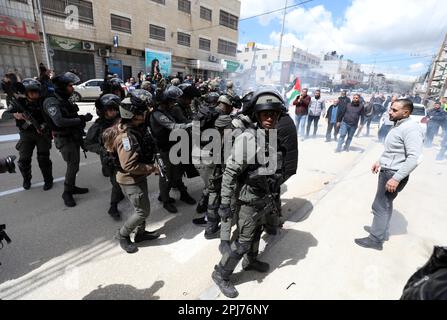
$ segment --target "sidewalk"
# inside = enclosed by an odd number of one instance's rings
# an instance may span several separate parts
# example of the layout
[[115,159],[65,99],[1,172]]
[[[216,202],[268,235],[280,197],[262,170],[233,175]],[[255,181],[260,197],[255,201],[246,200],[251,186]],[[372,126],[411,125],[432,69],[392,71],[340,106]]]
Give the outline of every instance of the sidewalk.
[[[411,275],[426,262],[432,252],[434,245],[447,245],[447,221],[444,210],[447,206],[447,198],[440,196],[439,187],[447,175],[447,164],[435,164],[434,159],[436,150],[424,150],[425,161],[412,175],[408,185],[395,201],[390,233],[390,241],[384,244],[384,250],[380,252],[359,247],[354,243],[354,239],[366,236],[363,226],[370,225],[372,221],[371,206],[377,186],[377,177],[369,172],[372,163],[381,155],[383,148],[380,144],[375,144],[364,156],[359,159],[347,175],[342,175],[339,182],[316,204],[309,218],[305,221],[297,223],[287,222],[278,242],[268,248],[261,259],[271,264],[273,271],[264,277],[254,272],[236,276],[237,286],[242,299],[399,299],[405,284]],[[299,195],[298,188],[286,193],[285,199]],[[291,184],[307,181],[306,176],[301,173]],[[327,154],[326,160],[330,163],[336,162],[331,154]],[[303,154],[300,159],[308,158]]]

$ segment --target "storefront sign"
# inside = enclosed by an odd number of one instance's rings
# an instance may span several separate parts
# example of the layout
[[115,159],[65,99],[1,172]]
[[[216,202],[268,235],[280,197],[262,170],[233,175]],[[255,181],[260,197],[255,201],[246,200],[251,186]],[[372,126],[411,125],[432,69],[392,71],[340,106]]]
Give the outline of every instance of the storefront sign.
[[79,40],[77,40],[66,38],[54,36],[49,36],[49,40],[50,46],[54,49],[59,49],[71,51],[81,51],[82,49],[82,42]]
[[210,62],[209,61],[197,60],[193,60],[190,62],[190,66],[193,68],[200,70],[205,70],[217,72],[222,72],[224,69],[222,65],[222,64]]
[[222,62],[221,62],[223,66],[224,70],[225,71],[229,73],[233,73],[237,71],[239,69],[240,65],[240,63],[238,62],[227,60],[222,60]]
[[159,51],[146,48],[145,57],[146,57],[145,62],[145,66],[146,72],[152,74],[152,68],[158,68],[159,72],[165,77],[169,77],[171,73],[172,63],[172,53],[170,52]]
[[17,18],[14,18],[0,15],[0,36],[5,36],[12,37],[34,41],[40,41],[38,30],[37,32],[36,24],[33,22]]

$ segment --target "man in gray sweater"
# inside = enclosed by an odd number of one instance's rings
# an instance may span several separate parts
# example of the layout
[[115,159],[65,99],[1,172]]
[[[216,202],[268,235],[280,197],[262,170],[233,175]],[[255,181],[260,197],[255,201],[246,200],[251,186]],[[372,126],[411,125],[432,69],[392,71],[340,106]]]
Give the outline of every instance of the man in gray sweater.
[[372,171],[375,175],[380,172],[379,177],[378,188],[372,208],[374,216],[372,226],[364,229],[370,233],[369,237],[354,240],[358,245],[367,248],[382,250],[383,246],[383,242],[387,240],[389,227],[390,222],[393,210],[393,201],[404,188],[408,182],[410,174],[415,170],[418,165],[422,155],[424,134],[422,129],[417,122],[410,119],[413,109],[413,103],[407,99],[399,99],[391,107],[389,111],[390,120],[394,122],[394,126],[390,131],[385,142],[385,150],[379,161],[373,165]]

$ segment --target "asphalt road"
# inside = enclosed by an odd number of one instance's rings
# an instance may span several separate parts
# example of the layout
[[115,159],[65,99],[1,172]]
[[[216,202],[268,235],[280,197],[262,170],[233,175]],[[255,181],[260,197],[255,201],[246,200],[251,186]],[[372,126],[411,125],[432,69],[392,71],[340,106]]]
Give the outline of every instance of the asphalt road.
[[[434,163],[435,149],[425,150],[425,160],[413,175],[404,193],[396,200],[391,239],[382,253],[356,247],[353,238],[364,236],[363,227],[371,221],[370,209],[378,178],[370,173],[370,167],[384,149],[373,136],[354,139],[352,152],[335,155],[335,142],[325,143],[322,134],[326,127],[321,123],[318,138],[300,142],[299,172],[283,188],[283,212],[288,219],[278,237],[263,236],[261,248],[263,260],[270,263],[271,271],[263,276],[252,272],[240,273],[238,268],[235,277],[241,299],[358,299],[397,299],[407,278],[429,258],[433,244],[446,244],[447,221],[443,211],[447,204],[442,196],[442,185],[447,174],[447,164]],[[210,277],[214,265],[219,261],[218,240],[206,241],[203,236],[203,228],[191,224],[196,207],[179,203],[179,213],[174,215],[167,213],[158,202],[158,177],[149,177],[149,188],[152,207],[147,229],[160,231],[163,235],[159,240],[141,245],[138,254],[128,255],[122,251],[113,236],[122,224],[112,220],[107,214],[111,187],[107,178],[102,176],[98,156],[90,154],[88,159],[82,159],[81,169],[77,179],[79,186],[91,188],[89,194],[76,197],[78,205],[71,209],[65,208],[61,198],[65,166],[58,151],[53,148],[54,176],[58,181],[52,191],[44,192],[39,184],[42,180],[37,164],[33,162],[33,183],[38,184],[28,192],[20,188],[22,182],[19,174],[13,175],[3,174],[0,178],[0,223],[5,223],[13,242],[0,251],[0,299],[223,299]],[[186,182],[188,189],[194,198],[199,199],[203,186],[201,179],[193,179]],[[0,155],[15,154],[15,141],[0,143]],[[131,206],[124,200],[119,207],[125,216],[131,213]],[[82,112],[87,112],[91,106],[84,105]],[[171,194],[178,199],[178,194]]]

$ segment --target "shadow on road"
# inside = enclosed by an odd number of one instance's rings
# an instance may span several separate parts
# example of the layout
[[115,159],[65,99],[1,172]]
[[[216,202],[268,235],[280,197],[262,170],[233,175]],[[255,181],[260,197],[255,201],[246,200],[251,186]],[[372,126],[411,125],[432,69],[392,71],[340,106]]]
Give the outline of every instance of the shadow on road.
[[250,271],[244,271],[234,274],[234,284],[240,284],[256,280],[257,282],[261,283],[268,275],[276,270],[287,266],[296,265],[307,256],[309,249],[318,245],[318,241],[311,233],[290,229],[282,231],[281,241],[270,247],[267,247],[267,251],[259,256],[259,260],[269,263],[270,267],[270,272],[263,274]]
[[283,221],[300,222],[307,220],[310,216],[314,208],[312,203],[306,199],[298,198],[294,198],[292,199],[282,199],[282,202],[286,202],[285,203],[282,208]]
[[390,236],[403,235],[407,234],[408,233],[407,229],[408,225],[408,221],[406,219],[403,214],[398,211],[394,210],[393,213],[390,223],[390,227],[389,232]]
[[105,287],[100,286],[95,290],[86,295],[82,300],[159,300],[161,297],[153,295],[164,286],[164,281],[156,281],[150,288],[146,289],[140,290],[132,286],[128,285],[119,284],[109,285]]

